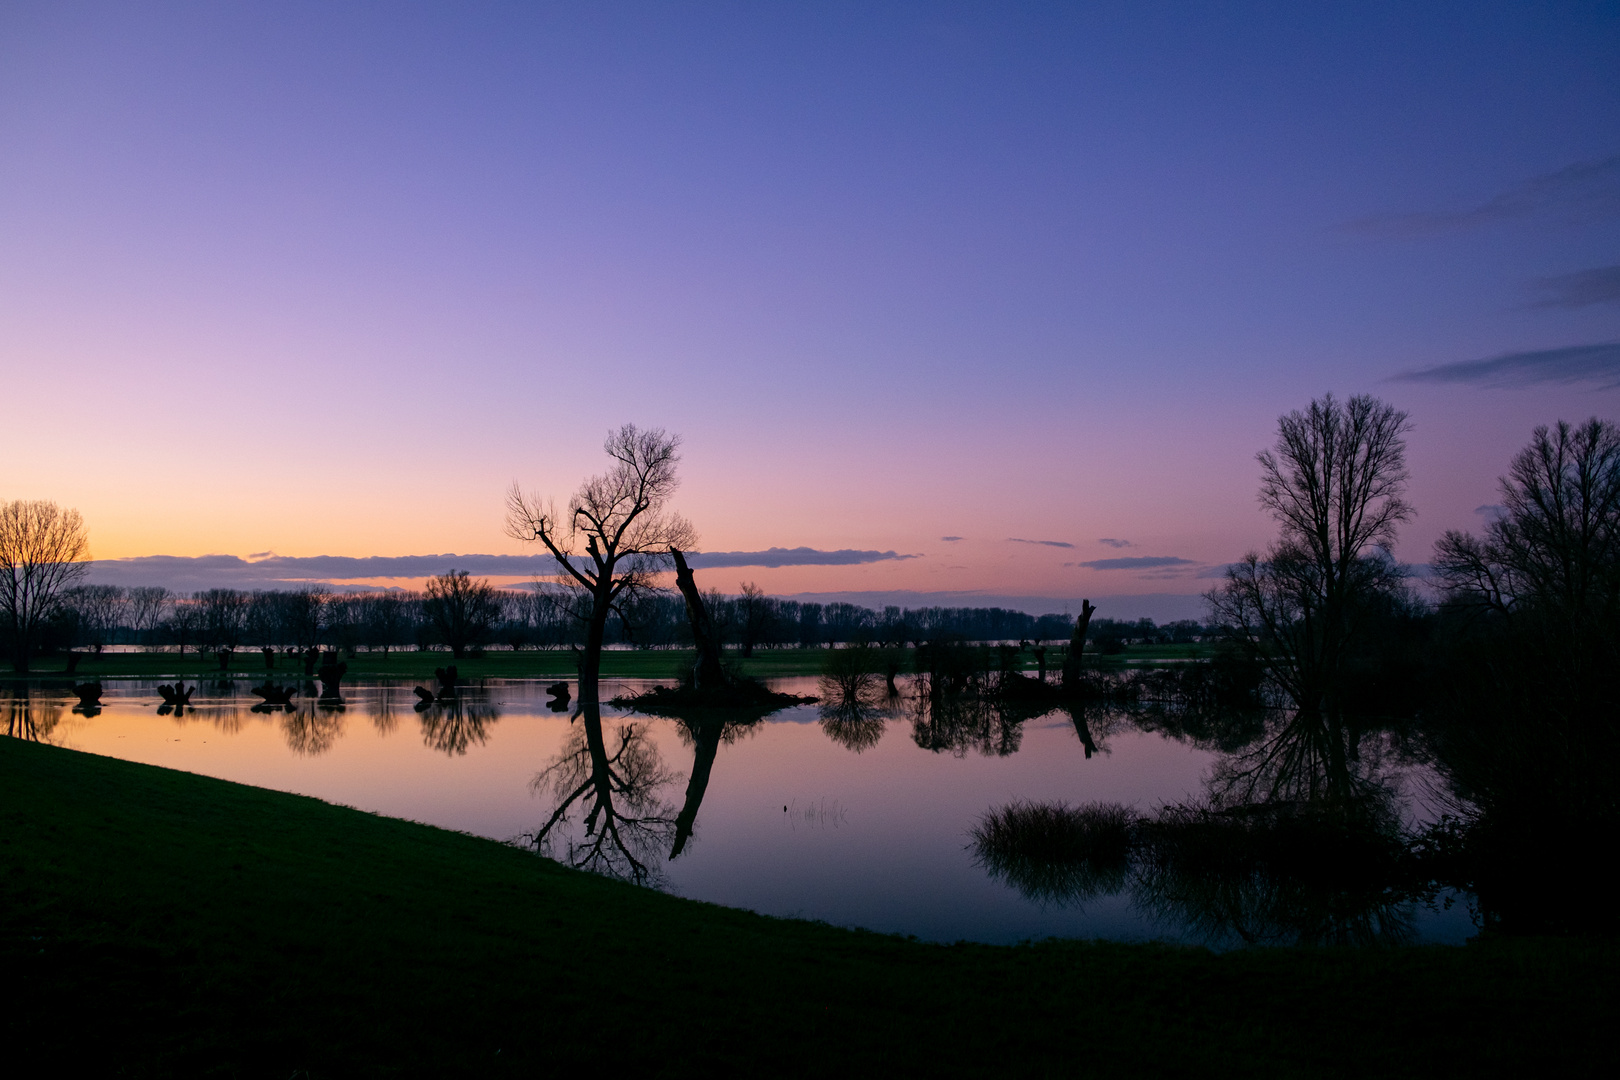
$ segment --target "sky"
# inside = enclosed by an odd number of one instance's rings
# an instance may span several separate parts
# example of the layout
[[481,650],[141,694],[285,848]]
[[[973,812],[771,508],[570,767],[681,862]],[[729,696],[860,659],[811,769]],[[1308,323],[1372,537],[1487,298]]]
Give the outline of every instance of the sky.
[[1324,393],[1373,394],[1408,412],[1412,504],[1396,555],[1421,564],[1444,530],[1478,528],[1510,459],[1538,424],[1620,414],[1620,4],[1328,3],[115,4],[0,0],[0,498],[49,499],[82,512],[104,581],[166,576],[187,588],[298,579],[410,584],[441,563],[528,572],[498,557],[529,553],[503,533],[503,495],[512,483],[561,499],[604,465],[603,437],[627,421],[683,437],[681,510],[713,554],[699,582],[731,592],[749,580],[778,595],[1069,599],[1107,595],[1123,616],[1170,610],[1276,531],[1257,503],[1257,452],[1273,441],[1278,417]]

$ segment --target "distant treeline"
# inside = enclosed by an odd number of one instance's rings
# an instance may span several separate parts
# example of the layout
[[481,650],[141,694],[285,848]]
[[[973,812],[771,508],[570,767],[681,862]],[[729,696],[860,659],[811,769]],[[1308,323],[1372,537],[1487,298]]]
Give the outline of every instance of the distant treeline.
[[[546,586],[500,590],[452,573],[435,584],[460,578],[460,591],[340,593],[321,586],[289,590],[214,589],[187,595],[156,587],[82,586],[65,591],[42,646],[47,650],[125,645],[208,650],[267,647],[305,649],[316,646],[353,650],[495,647],[517,649],[557,649],[583,644],[584,623],[574,615],[576,596],[565,589]],[[999,607],[871,608],[849,603],[815,603],[773,598],[747,585],[742,595],[707,594],[711,613],[726,643],[750,653],[757,648],[810,648],[859,643],[902,646],[934,641],[1068,641],[1075,622],[1070,614],[1035,615]],[[624,605],[609,624],[609,644],[646,648],[690,647],[692,634],[679,596],[649,592]],[[1189,619],[1161,626],[1148,619],[1129,622],[1094,618],[1087,640],[1102,653],[1119,652],[1129,643],[1191,643],[1215,632]]]

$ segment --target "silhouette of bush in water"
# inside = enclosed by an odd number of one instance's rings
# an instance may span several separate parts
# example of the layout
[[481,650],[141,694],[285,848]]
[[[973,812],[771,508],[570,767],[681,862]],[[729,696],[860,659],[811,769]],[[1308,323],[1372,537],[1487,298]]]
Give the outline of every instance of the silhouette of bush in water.
[[1163,807],[1151,816],[1141,816],[1126,806],[1102,803],[1082,805],[1015,803],[988,813],[971,832],[976,863],[1032,900],[1060,905],[1128,891],[1137,908],[1212,942],[1352,944],[1400,943],[1413,937],[1412,901],[1433,899],[1434,887],[1422,852],[1411,849],[1385,806],[1370,801],[1365,805],[1252,804],[1224,809],[1202,805]]
[[1077,902],[1124,889],[1129,877],[1131,856],[1139,819],[1134,809],[1119,804],[1091,803],[1075,807],[1062,803],[1016,802],[987,813],[971,831],[975,861],[995,877],[1003,879],[1030,898],[1054,903]]

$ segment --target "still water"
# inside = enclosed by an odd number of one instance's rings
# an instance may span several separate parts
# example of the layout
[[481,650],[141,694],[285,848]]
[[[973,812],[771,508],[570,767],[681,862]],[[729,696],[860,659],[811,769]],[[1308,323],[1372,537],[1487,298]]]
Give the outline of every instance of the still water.
[[[1015,942],[1051,936],[1220,943],[1172,918],[1141,910],[1127,893],[1056,902],[1028,898],[977,864],[969,832],[987,811],[1014,802],[1121,803],[1146,811],[1199,798],[1221,758],[1218,751],[1100,714],[1082,732],[1068,712],[1054,711],[975,737],[940,740],[899,707],[857,733],[825,721],[817,706],[800,704],[731,730],[715,755],[690,839],[674,859],[666,846],[651,859],[662,888],[692,899],[939,941]],[[57,745],[315,797],[334,803],[507,841],[534,835],[558,802],[553,786],[536,778],[577,743],[581,722],[550,708],[543,681],[493,681],[463,689],[461,705],[417,707],[411,682],[360,682],[342,687],[344,708],[330,710],[305,697],[291,711],[257,712],[246,681],[200,683],[183,711],[165,710],[155,683],[107,683],[99,713],[83,716],[67,688],[36,687],[1,703],[12,722]],[[645,803],[672,818],[685,801],[696,750],[686,727],[673,720],[602,706],[611,750],[625,726],[637,735]],[[1475,931],[1465,901],[1445,896],[1440,903],[1406,902],[1399,907],[1409,940],[1458,944]],[[1420,814],[1420,787],[1396,769],[1389,782],[1411,789],[1403,805]],[[818,693],[815,679],[784,679],[772,688],[805,695]],[[604,699],[651,685],[628,679],[603,685]]]

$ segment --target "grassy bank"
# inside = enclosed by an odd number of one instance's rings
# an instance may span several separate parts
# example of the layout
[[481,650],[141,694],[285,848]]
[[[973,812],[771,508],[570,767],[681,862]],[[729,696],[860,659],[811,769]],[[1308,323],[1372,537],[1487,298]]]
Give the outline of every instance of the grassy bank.
[[[443,651],[358,652],[354,657],[345,657],[348,678],[431,679],[435,668],[455,662],[462,678],[573,678],[576,673],[574,654],[568,650],[499,650],[460,660]],[[73,674],[66,673],[67,659],[63,654],[36,659],[29,677],[115,680],[132,679],[215,678],[223,674],[217,658],[191,652],[80,653]],[[614,650],[603,653],[603,676],[610,678],[678,679],[691,670],[694,660],[693,649]],[[824,649],[761,649],[744,659],[738,650],[727,650],[726,661],[748,675],[759,679],[820,674],[826,658]],[[303,675],[302,663],[278,654],[274,668],[267,669],[259,651],[234,653],[224,674],[239,678],[262,678],[268,675],[285,680]],[[1109,664],[1147,663],[1201,658],[1208,650],[1198,645],[1134,646],[1122,654],[1100,661]],[[913,649],[896,649],[903,670],[912,671]],[[1021,667],[1033,671],[1036,663],[1026,651],[1021,658]],[[15,676],[9,663],[0,672]]]
[[635,1075],[911,1073],[1053,1075],[1400,1075],[1607,1070],[1616,1056],[1606,1028],[1615,1006],[1615,946],[1532,942],[1366,952],[1263,950],[1225,954],[1151,946],[1051,943],[1029,947],[935,946],[703,905],[573,872],[490,841],[193,775],[0,738],[0,942],[11,1004],[0,1015],[13,1056],[116,1075],[336,1076],[541,1074],[586,1067]]

